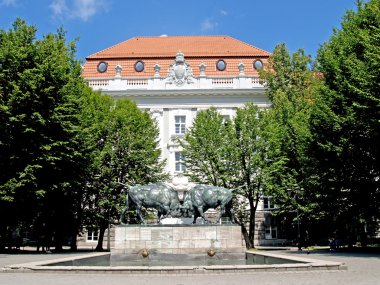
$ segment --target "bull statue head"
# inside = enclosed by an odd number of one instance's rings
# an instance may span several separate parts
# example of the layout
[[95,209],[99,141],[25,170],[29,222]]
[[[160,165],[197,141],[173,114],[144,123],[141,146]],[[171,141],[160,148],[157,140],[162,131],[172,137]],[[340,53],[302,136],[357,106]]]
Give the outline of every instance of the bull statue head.
[[186,200],[186,198],[183,203],[184,204],[180,206],[181,215],[186,218],[191,218],[194,214],[194,212],[192,204],[190,200]]

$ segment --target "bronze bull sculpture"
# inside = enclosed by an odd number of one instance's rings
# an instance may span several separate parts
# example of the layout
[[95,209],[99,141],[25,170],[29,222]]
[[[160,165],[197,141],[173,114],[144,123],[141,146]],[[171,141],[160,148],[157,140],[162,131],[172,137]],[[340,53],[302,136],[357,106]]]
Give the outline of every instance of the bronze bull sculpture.
[[198,217],[202,217],[207,223],[208,221],[203,214],[210,208],[216,209],[214,208],[220,207],[220,215],[218,219],[219,221],[222,216],[226,214],[231,218],[231,222],[234,221],[232,210],[232,190],[221,187],[210,185],[204,185],[200,184],[193,187],[187,192],[181,209],[184,215],[190,216],[192,214],[194,217],[193,224],[195,224]]
[[123,221],[125,214],[129,209],[129,203],[131,202],[135,205],[136,209],[136,214],[141,223],[146,223],[141,213],[142,207],[147,208],[152,208],[157,210],[157,222],[159,223],[161,219],[171,215],[175,216],[179,216],[181,207],[177,192],[171,187],[165,183],[159,182],[160,183],[155,183],[144,185],[128,186],[128,190],[126,196],[126,206],[122,212],[120,216],[120,223],[124,225]]

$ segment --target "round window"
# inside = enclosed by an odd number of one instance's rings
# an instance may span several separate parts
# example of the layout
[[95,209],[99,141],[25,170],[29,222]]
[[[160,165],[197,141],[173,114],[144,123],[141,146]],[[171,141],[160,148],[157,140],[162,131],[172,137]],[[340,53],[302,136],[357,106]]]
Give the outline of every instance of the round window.
[[144,69],[144,63],[141,61],[137,61],[134,66],[136,72],[142,72]]
[[101,63],[100,61],[97,67],[98,72],[103,73],[107,71],[108,64],[107,63],[102,61]]
[[263,63],[262,61],[258,59],[259,60],[255,60],[253,64],[254,69],[259,70],[261,70],[263,67]]
[[216,64],[216,68],[220,71],[224,71],[226,68],[226,62],[223,60],[218,60],[218,62]]

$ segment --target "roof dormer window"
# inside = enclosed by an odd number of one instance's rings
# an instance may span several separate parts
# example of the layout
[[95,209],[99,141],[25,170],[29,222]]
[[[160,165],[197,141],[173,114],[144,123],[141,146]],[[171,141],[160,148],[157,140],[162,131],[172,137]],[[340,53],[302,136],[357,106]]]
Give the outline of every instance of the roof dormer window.
[[224,71],[226,68],[226,62],[222,59],[221,59],[217,61],[216,66],[217,70],[222,71]]
[[102,61],[100,62],[99,63],[97,67],[97,71],[100,73],[103,73],[107,71],[108,64],[106,62]]
[[138,72],[142,72],[144,69],[144,62],[140,60],[136,62],[134,66],[135,71]]
[[256,59],[253,63],[253,66],[255,70],[259,70],[263,69],[263,63],[259,58],[257,61]]

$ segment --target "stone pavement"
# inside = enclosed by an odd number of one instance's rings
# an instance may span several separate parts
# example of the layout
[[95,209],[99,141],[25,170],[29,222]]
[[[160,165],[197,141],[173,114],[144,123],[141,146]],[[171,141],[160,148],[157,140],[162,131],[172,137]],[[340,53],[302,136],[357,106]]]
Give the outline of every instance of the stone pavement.
[[[234,285],[257,284],[264,285],[268,284],[289,285],[294,284],[327,285],[344,284],[367,285],[380,285],[380,254],[318,251],[312,251],[308,255],[306,251],[299,252],[295,250],[283,250],[275,252],[290,255],[302,255],[308,258],[312,258],[330,261],[337,261],[346,263],[348,270],[330,271],[276,272],[271,272],[215,275],[211,274],[175,275],[142,275],[112,274],[46,273],[14,273],[6,272],[0,273],[0,285],[16,284],[31,285],[37,285],[52,284],[57,285],[72,284],[79,285],[83,284],[100,285],[114,285],[119,284],[138,285],[142,284],[157,285],[200,285],[207,284]],[[37,254],[33,252],[16,254],[0,254],[0,268],[8,265],[66,257],[74,255],[83,255],[83,252],[78,253],[46,254]]]

